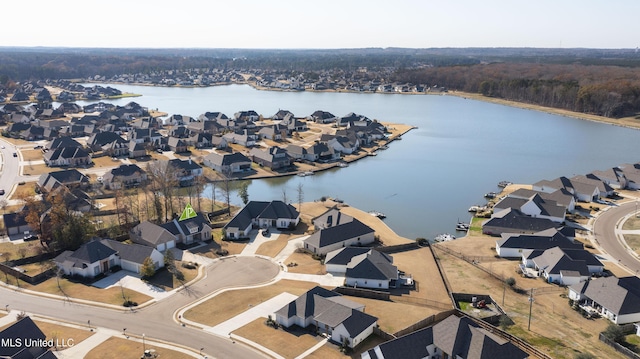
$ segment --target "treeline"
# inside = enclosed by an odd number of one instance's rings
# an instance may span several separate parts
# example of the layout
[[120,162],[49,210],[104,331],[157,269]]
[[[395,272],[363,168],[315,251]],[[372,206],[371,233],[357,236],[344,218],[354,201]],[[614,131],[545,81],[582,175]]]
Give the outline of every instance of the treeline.
[[598,66],[578,64],[502,63],[479,65],[444,67],[397,71],[395,80],[403,82],[426,83],[454,90],[476,93],[486,96],[598,115],[615,118],[635,115],[640,112],[640,67]]

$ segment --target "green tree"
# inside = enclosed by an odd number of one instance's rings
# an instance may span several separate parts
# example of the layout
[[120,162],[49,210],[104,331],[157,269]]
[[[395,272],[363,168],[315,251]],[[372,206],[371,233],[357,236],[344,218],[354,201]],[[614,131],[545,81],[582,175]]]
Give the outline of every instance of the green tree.
[[511,277],[510,277],[505,280],[505,284],[509,286],[510,287],[514,287],[516,283],[516,282],[515,278]]
[[249,197],[248,190],[249,182],[247,181],[242,181],[239,186],[238,190],[238,194],[241,199],[245,205],[249,202]]
[[615,324],[611,323],[609,323],[608,327],[604,330],[603,335],[609,339],[614,341],[617,342],[621,341],[624,337],[624,333],[621,327]]
[[152,277],[155,273],[155,266],[151,258],[147,257],[144,261],[141,267],[141,274],[144,278],[148,278]]

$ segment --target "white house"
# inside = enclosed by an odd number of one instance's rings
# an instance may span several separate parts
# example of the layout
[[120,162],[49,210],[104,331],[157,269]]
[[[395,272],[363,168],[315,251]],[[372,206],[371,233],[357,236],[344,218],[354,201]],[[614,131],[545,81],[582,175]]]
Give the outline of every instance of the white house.
[[569,298],[575,301],[578,301],[580,305],[596,310],[602,316],[607,318],[617,325],[640,322],[640,278],[633,276],[619,278],[612,276],[604,278],[597,278],[584,282],[573,285],[569,287]]
[[262,201],[249,201],[234,217],[231,221],[224,226],[225,234],[226,238],[231,239],[247,238],[252,228],[270,228],[274,227],[280,229],[294,228],[298,225],[300,218],[300,214],[292,205],[279,201],[264,202]]
[[336,226],[322,229],[314,233],[304,240],[304,248],[309,251],[316,254],[326,254],[330,252],[344,247],[355,246],[361,246],[371,244],[375,242],[375,231],[371,228],[358,220],[354,218],[353,220]]

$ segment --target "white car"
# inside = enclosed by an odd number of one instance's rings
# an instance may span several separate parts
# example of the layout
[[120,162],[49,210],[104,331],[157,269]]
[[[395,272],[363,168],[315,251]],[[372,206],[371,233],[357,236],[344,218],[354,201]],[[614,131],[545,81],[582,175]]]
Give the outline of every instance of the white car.
[[0,147],[0,148],[5,149],[5,146],[3,145],[1,146]]

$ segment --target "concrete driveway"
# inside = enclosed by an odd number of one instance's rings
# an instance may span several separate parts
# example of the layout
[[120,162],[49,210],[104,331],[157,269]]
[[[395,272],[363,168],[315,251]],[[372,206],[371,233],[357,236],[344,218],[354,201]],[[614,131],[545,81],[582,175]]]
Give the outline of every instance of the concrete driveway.
[[258,318],[267,318],[270,314],[275,321],[275,312],[297,298],[297,296],[286,292],[284,292],[256,306],[251,308],[236,316],[216,326],[206,329],[207,331],[221,336],[228,337],[231,332],[248,324]]
[[92,286],[103,289],[121,286],[141,293],[149,296],[157,300],[163,299],[171,295],[173,291],[168,292],[161,288],[149,284],[140,279],[140,275],[130,272],[124,270],[120,270],[92,284]]

